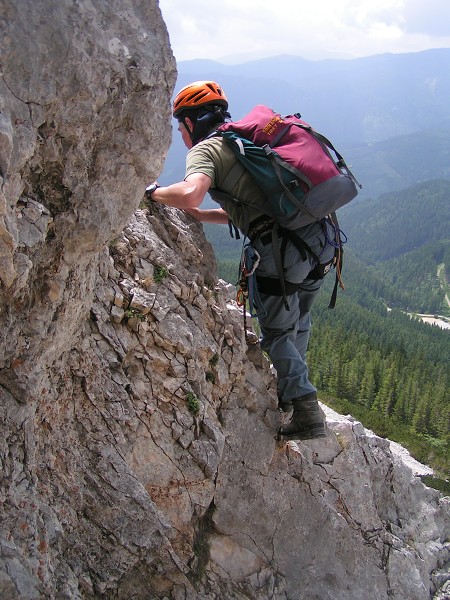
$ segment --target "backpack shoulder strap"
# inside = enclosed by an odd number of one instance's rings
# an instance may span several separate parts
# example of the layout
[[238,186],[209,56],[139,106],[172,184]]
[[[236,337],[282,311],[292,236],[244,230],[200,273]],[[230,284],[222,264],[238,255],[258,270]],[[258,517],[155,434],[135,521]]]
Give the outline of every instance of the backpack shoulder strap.
[[220,189],[225,192],[230,191],[233,189],[245,171],[245,169],[241,163],[237,159],[234,164],[227,174],[222,182]]

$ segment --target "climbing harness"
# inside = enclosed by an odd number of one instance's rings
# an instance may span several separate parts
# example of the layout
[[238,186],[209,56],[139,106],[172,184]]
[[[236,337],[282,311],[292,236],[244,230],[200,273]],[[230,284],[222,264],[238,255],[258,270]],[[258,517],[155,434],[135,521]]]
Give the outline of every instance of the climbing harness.
[[[309,254],[312,258],[315,264],[306,278],[312,280],[322,279],[334,265],[336,273],[336,278],[329,306],[330,310],[335,307],[338,287],[345,289],[342,277],[343,244],[347,243],[347,238],[340,228],[335,215],[328,215],[327,221],[333,230],[333,234],[329,234],[324,219],[322,225],[326,241],[326,244],[320,254],[316,255],[307,244],[292,231],[281,228],[273,222],[259,222],[249,235],[250,242],[243,245],[239,267],[236,301],[238,305],[243,311],[244,332],[247,343],[255,343],[253,331],[248,326],[248,316],[255,319],[258,315],[255,311],[255,306],[261,306],[260,302],[255,302],[258,298],[259,292],[271,295],[281,295],[284,299],[286,310],[290,310],[286,298],[300,289],[301,284],[292,283],[284,279],[284,259],[287,242],[290,241],[298,250],[302,260],[307,260]],[[255,274],[262,258],[252,245],[257,238],[264,240],[263,244],[272,242],[274,250],[274,258],[279,276],[275,281],[273,277],[265,277]],[[327,244],[336,249],[333,258],[326,263],[320,263],[320,258]]]

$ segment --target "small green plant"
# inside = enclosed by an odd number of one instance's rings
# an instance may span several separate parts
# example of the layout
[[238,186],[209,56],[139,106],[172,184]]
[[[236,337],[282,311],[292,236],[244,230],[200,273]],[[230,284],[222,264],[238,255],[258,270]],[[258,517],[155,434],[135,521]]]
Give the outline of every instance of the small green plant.
[[128,319],[135,318],[141,321],[144,321],[146,317],[143,313],[141,313],[138,309],[129,307],[125,312],[125,317]]
[[219,361],[219,355],[216,353],[210,358],[209,363],[212,367],[213,367],[217,365]]
[[206,380],[212,383],[215,383],[216,379],[215,374],[211,371],[207,371],[205,375]]
[[167,268],[162,266],[155,266],[153,276],[154,280],[156,283],[160,283],[168,276],[169,272]]
[[186,402],[188,409],[192,414],[196,415],[199,413],[200,407],[200,402],[196,395],[192,392],[189,392],[186,396]]

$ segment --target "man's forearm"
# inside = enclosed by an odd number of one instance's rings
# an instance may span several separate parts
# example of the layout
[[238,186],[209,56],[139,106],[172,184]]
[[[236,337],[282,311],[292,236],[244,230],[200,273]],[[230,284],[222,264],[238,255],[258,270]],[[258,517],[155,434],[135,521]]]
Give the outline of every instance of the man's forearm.
[[157,187],[151,194],[151,199],[164,205],[182,209],[188,209],[197,208],[201,203],[211,184],[211,179],[207,176],[201,173],[196,173],[189,176],[184,180],[167,186]]
[[159,203],[176,208],[185,209],[198,207],[202,199],[198,197],[192,185],[185,181],[166,186],[158,187],[151,195],[152,200]]
[[191,209],[185,209],[185,212],[189,214],[194,218],[201,222],[215,224],[224,224],[228,223],[229,218],[227,214],[224,210],[220,208],[216,209],[208,209],[204,210],[197,208],[193,208]]

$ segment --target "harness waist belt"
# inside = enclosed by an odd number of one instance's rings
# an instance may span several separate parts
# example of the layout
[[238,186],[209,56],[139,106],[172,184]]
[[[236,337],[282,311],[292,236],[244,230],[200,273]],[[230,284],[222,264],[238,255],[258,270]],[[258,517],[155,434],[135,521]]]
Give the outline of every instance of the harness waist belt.
[[274,221],[266,216],[262,215],[250,223],[249,227],[248,236],[252,242],[258,239],[263,233],[271,231],[274,225]]

